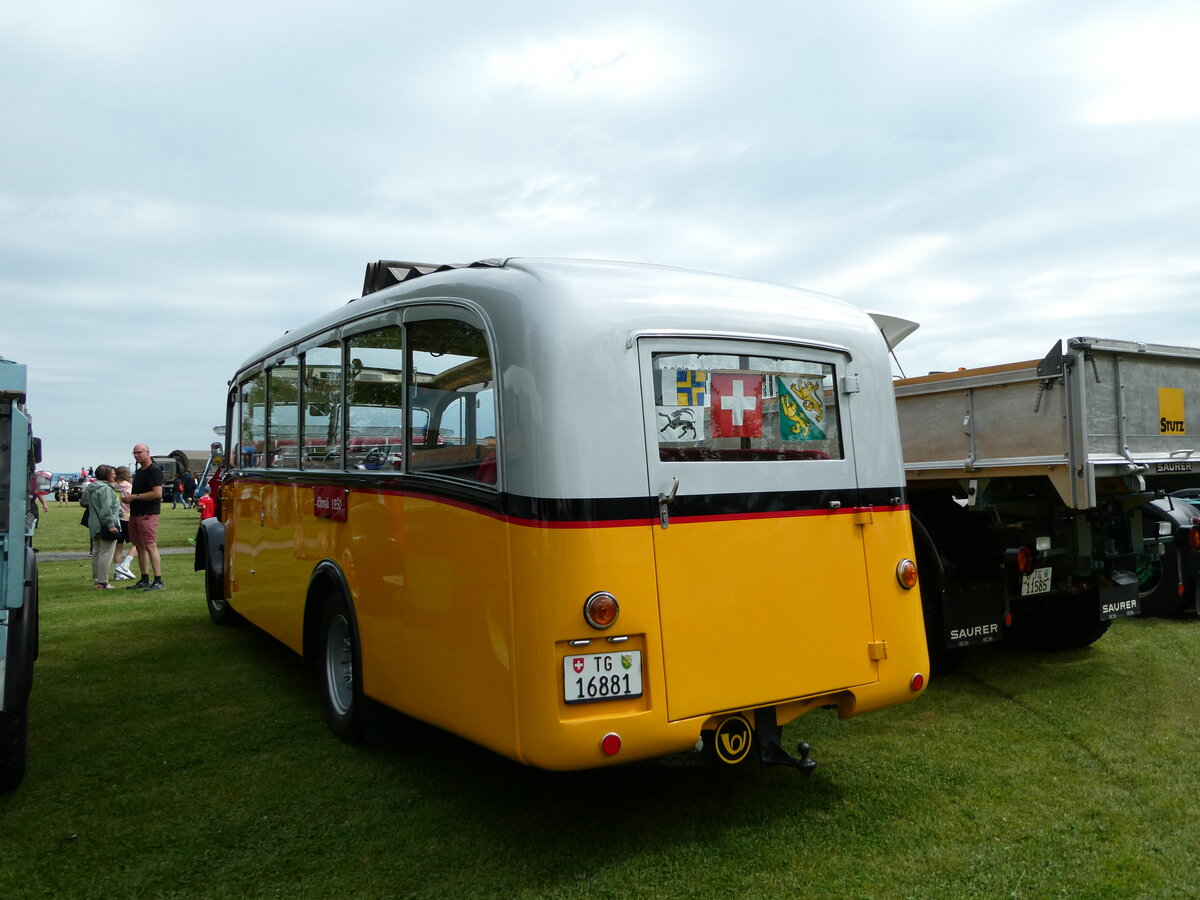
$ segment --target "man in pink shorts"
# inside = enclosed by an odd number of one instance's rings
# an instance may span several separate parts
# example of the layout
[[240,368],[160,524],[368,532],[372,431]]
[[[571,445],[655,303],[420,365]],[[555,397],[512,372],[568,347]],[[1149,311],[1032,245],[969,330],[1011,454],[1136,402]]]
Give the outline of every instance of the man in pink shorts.
[[[162,470],[152,462],[147,444],[136,444],[132,450],[138,469],[133,476],[131,493],[121,496],[122,502],[128,503],[130,508],[129,529],[130,540],[136,548],[141,576],[140,580],[125,590],[138,590],[155,591],[165,589],[161,573],[161,559],[157,544],[157,527],[160,515],[163,486]],[[149,578],[152,571],[153,581]]]

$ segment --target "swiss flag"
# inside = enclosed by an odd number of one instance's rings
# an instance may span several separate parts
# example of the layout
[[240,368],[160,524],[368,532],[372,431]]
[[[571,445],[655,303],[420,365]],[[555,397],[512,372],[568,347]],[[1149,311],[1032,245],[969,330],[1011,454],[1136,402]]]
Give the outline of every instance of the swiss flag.
[[762,437],[762,377],[758,375],[718,374],[714,373],[710,377],[711,411],[711,437]]

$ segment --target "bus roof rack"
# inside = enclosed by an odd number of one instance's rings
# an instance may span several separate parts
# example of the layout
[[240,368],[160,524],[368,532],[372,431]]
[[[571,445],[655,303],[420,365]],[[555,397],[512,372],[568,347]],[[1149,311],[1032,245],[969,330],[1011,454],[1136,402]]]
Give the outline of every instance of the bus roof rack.
[[460,268],[500,267],[505,262],[501,259],[487,259],[470,263],[448,264],[435,264],[406,261],[382,260],[367,264],[361,297],[406,281],[437,272],[442,272]]

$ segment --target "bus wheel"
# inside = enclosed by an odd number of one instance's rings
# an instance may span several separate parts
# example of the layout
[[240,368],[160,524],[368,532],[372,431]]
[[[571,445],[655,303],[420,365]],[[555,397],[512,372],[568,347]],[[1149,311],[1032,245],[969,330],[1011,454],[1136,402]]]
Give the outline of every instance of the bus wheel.
[[223,626],[232,626],[241,622],[242,618],[232,607],[223,595],[223,586],[222,579],[214,573],[210,566],[205,567],[205,593],[208,610],[211,619],[215,624]]
[[320,669],[326,720],[330,728],[339,738],[349,743],[360,743],[364,738],[364,700],[361,689],[361,654],[357,635],[346,600],[338,595],[325,606],[321,630]]
[[13,790],[22,782],[26,767],[27,729],[27,706],[22,706],[20,710],[9,712],[0,712],[0,790],[5,792]]

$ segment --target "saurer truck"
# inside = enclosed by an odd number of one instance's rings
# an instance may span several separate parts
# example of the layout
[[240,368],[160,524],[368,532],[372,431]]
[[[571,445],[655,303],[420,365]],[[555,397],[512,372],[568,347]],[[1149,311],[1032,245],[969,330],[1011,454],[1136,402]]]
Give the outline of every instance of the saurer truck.
[[32,546],[37,506],[34,499],[36,463],[41,461],[40,442],[32,436],[31,421],[26,409],[26,367],[0,357],[0,792],[17,788],[25,773],[28,704],[38,646],[38,588],[36,558]]
[[1043,359],[902,379],[894,384],[930,650],[939,660],[954,649],[1006,639],[1049,650],[1087,646],[1103,635],[1115,618],[1168,611],[1159,605],[1143,609],[1165,573],[1196,573],[1200,536],[1190,504],[1171,502],[1167,492],[1193,484],[1200,461],[1200,349],[1080,337],[1057,342]]

